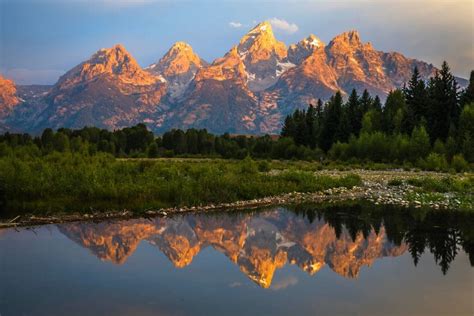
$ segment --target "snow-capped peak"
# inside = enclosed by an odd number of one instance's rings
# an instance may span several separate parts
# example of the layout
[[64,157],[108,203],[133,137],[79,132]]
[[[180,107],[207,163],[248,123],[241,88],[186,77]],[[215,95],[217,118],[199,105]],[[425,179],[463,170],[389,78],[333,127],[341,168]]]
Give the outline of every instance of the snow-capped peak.
[[314,35],[312,33],[308,38],[304,39],[303,42],[306,45],[304,46],[309,46],[320,47],[322,43],[320,39]]
[[270,23],[267,21],[265,21],[258,24],[247,33],[250,34],[265,32],[272,32],[272,28]]

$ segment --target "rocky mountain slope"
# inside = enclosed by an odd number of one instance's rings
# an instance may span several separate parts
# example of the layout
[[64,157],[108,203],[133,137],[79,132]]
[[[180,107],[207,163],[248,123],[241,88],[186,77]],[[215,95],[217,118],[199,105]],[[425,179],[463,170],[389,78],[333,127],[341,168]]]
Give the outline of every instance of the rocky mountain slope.
[[[26,96],[25,102],[20,103],[10,85],[1,89],[0,106],[4,129],[19,131],[39,132],[46,127],[58,128],[63,127],[79,128],[86,125],[114,129],[144,122],[154,131],[160,133],[172,128],[205,128],[214,133],[241,133],[245,134],[278,133],[284,117],[296,108],[303,108],[320,98],[324,100],[339,90],[346,95],[354,88],[360,91],[364,89],[383,98],[393,89],[400,87],[409,80],[413,68],[417,66],[423,79],[427,79],[437,70],[434,66],[418,60],[408,58],[399,53],[378,51],[369,43],[363,43],[357,31],[350,31],[336,36],[327,45],[313,34],[297,43],[287,47],[275,38],[270,22],[263,22],[254,27],[233,47],[225,55],[209,64],[200,58],[188,44],[181,42],[175,43],[160,60],[143,70],[131,55],[120,45],[98,51],[88,60],[68,71],[45,95],[32,97]],[[459,79],[461,85],[466,83]]]
[[14,82],[11,80],[9,80],[0,75],[0,119],[1,119],[9,115],[13,111],[14,107],[18,105],[21,101],[17,94],[17,89]]
[[168,85],[168,92],[172,98],[179,98],[186,89],[198,70],[207,65],[207,62],[202,59],[195,53],[190,45],[184,42],[176,42],[158,62],[153,64],[146,68],[150,73],[158,76],[162,76],[166,81]]

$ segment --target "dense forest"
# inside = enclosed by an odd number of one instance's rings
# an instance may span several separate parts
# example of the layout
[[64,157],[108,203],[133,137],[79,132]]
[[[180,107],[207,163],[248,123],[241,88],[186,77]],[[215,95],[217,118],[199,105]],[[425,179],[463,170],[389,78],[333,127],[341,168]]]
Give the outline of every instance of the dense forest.
[[213,135],[204,130],[190,129],[186,131],[174,129],[156,138],[144,124],[113,131],[91,127],[74,130],[63,128],[57,130],[47,129],[38,138],[25,134],[6,133],[0,136],[0,156],[31,157],[43,156],[53,152],[68,152],[90,155],[103,152],[119,157],[149,158],[162,157],[215,157],[243,159],[247,156],[264,159],[294,159],[356,163],[363,162],[378,162],[421,167],[425,169],[444,170],[450,169],[465,170],[474,162],[474,70],[471,74],[469,86],[461,92],[448,66],[445,62],[440,70],[427,82],[422,81],[416,68],[411,79],[404,88],[390,92],[384,105],[377,96],[373,97],[365,90],[360,96],[354,89],[345,102],[340,91],[324,104],[321,100],[304,110],[297,110],[286,118],[280,136]]

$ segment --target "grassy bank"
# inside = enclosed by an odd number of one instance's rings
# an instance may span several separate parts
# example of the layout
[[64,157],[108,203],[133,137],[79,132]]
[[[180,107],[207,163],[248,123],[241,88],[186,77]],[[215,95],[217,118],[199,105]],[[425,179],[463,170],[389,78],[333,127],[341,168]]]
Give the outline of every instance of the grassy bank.
[[413,178],[407,180],[408,184],[413,186],[417,189],[406,197],[410,201],[419,201],[422,203],[431,202],[431,204],[448,200],[452,205],[461,210],[474,211],[474,176],[468,176],[464,178],[457,178],[450,176],[440,178],[429,177]]
[[[229,202],[252,199],[292,192],[312,192],[337,187],[351,187],[361,183],[360,176],[350,175],[341,177],[319,176],[310,171],[299,170],[295,167],[289,167],[278,173],[268,172],[274,168],[271,162],[262,161],[258,162],[247,159],[240,161],[207,160],[203,161],[137,160],[124,161],[116,159],[109,155],[103,154],[88,156],[66,153],[55,153],[42,157],[33,157],[20,159],[11,157],[0,158],[0,192],[6,209],[20,211],[44,210],[53,211],[80,210],[92,207],[108,209],[116,207],[139,209]],[[279,163],[277,169],[283,169]]]

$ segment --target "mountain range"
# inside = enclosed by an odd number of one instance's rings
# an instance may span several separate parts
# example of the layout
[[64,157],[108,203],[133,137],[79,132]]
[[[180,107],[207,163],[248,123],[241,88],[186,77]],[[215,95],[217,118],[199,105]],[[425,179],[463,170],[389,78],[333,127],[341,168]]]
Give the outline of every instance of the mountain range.
[[[365,90],[384,99],[391,90],[402,87],[409,79],[414,67],[418,67],[421,77],[426,80],[436,72],[436,67],[423,61],[408,58],[399,53],[378,51],[370,44],[362,41],[358,32],[354,30],[337,35],[327,45],[313,34],[289,47],[275,38],[270,22],[262,22],[252,29],[222,57],[208,63],[198,56],[188,43],[176,42],[163,57],[148,67],[142,68],[128,51],[121,45],[99,50],[88,59],[68,71],[52,86],[15,86],[14,82],[0,77],[0,131],[4,130],[39,133],[45,128],[97,126],[101,128],[116,129],[144,122],[155,133],[161,133],[173,128],[205,128],[214,133],[229,133],[249,134],[278,133],[285,117],[297,108],[304,108],[318,99],[326,100],[338,90],[347,96],[353,88],[359,91]],[[466,86],[467,80],[458,77],[458,83]]]

